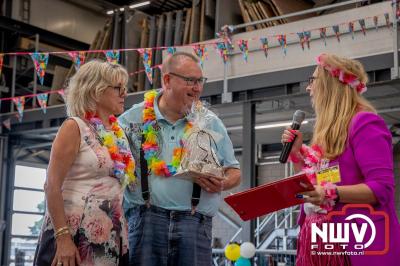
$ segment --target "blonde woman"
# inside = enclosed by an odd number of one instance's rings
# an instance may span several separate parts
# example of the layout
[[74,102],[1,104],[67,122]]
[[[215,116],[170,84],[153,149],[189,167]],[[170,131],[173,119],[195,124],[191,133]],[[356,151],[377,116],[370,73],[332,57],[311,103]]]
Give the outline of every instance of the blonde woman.
[[100,61],[92,61],[83,65],[72,78],[68,89],[66,102],[68,118],[60,128],[52,147],[45,186],[45,191],[47,202],[47,209],[33,265],[126,265],[128,245],[127,240],[127,226],[122,210],[123,186],[134,181],[134,161],[124,134],[122,130],[118,125],[114,116],[123,112],[128,74],[122,66]]
[[[317,58],[317,66],[307,88],[310,95],[316,118],[311,147],[302,145],[302,135],[300,131],[286,129],[282,136],[282,142],[294,142],[290,157],[297,171],[304,171],[315,186],[315,191],[301,193],[298,197],[305,199],[299,219],[301,228],[298,240],[298,251],[296,265],[398,265],[400,245],[400,226],[395,212],[394,195],[394,180],[391,135],[383,119],[376,114],[376,110],[361,94],[366,91],[367,75],[362,65],[357,61],[333,55],[323,54]],[[352,236],[346,246],[335,243],[328,249],[321,240],[311,247],[311,224],[315,223],[320,225],[325,222],[343,223],[350,214],[363,214],[373,221],[376,231],[376,236],[370,246],[360,250],[357,241]],[[329,212],[345,210],[347,215],[332,216],[332,220],[327,219]],[[381,211],[388,216],[389,228],[385,228],[385,220],[382,215],[374,215],[372,211]],[[372,231],[367,228],[364,240],[371,240]],[[382,251],[381,255],[365,255],[365,251]],[[359,230],[366,221],[355,218]],[[390,233],[387,245],[385,245],[385,234],[388,229]],[[336,252],[329,255],[320,251]],[[365,204],[356,207],[348,204]],[[322,176],[322,170],[330,175]]]

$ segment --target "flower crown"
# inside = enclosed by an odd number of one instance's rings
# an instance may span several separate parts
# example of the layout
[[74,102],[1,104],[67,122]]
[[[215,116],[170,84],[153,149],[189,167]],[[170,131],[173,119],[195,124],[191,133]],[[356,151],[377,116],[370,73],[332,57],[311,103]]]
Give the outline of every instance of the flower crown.
[[359,94],[361,94],[368,90],[365,84],[359,80],[357,76],[353,74],[347,73],[343,70],[339,68],[334,67],[324,62],[324,58],[325,54],[320,54],[316,59],[317,64],[319,65],[328,71],[331,75],[332,76],[338,78],[341,83],[349,85],[351,88],[356,89]]

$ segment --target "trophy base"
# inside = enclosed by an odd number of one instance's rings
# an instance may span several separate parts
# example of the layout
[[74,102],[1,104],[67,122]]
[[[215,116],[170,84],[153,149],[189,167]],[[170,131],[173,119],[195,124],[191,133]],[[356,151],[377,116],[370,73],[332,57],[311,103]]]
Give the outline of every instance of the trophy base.
[[191,170],[186,171],[180,172],[179,172],[172,176],[179,178],[185,179],[187,180],[194,181],[194,176],[198,176],[203,178],[207,178],[208,179],[212,177],[220,180],[224,180],[225,178],[224,176],[220,176],[214,175],[210,173],[204,173]]

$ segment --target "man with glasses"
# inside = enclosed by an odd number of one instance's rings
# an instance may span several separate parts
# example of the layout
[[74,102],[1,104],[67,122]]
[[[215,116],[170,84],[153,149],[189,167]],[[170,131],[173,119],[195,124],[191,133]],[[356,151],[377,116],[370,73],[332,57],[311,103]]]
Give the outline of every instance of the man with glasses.
[[[240,183],[240,176],[239,163],[235,158],[231,141],[221,120],[213,113],[209,111],[210,129],[216,132],[222,136],[216,144],[215,150],[220,163],[224,166],[226,179],[222,181],[215,178],[194,177],[194,182],[162,174],[157,175],[148,169],[147,162],[142,146],[144,139],[142,138],[143,120],[149,105],[149,99],[144,102],[137,104],[120,116],[119,121],[126,132],[131,144],[131,148],[137,163],[136,170],[138,180],[136,185],[126,190],[125,195],[124,208],[129,227],[130,265],[160,266],[175,265],[212,266],[212,251],[211,247],[212,231],[212,217],[217,213],[221,199],[221,191],[231,189]],[[153,101],[156,124],[157,145],[160,149],[157,155],[159,160],[164,161],[167,165],[171,163],[174,149],[180,146],[187,122],[186,116],[189,112],[193,102],[200,98],[206,80],[199,65],[199,59],[190,53],[177,52],[165,61],[162,68],[162,91],[155,96]]]

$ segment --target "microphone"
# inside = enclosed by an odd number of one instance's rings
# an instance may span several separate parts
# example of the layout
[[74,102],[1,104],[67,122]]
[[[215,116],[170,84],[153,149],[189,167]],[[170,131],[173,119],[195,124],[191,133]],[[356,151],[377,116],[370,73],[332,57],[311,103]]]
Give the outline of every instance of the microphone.
[[[286,163],[292,148],[293,144],[294,143],[297,136],[296,134],[292,142],[285,142],[282,149],[279,160],[280,163]],[[302,110],[298,110],[294,112],[291,128],[294,130],[298,130],[305,117],[305,112],[301,111]]]

